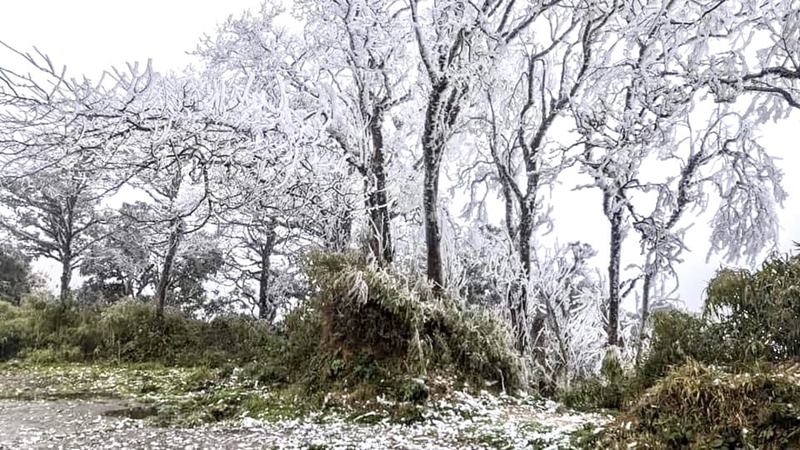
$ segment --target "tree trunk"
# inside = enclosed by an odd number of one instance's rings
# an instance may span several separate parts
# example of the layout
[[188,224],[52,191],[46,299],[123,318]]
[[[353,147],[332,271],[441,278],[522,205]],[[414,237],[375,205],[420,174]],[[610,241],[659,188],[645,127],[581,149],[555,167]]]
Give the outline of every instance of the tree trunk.
[[328,235],[326,241],[326,248],[334,252],[342,252],[346,251],[349,245],[352,232],[352,210],[348,208],[351,205],[343,205],[342,211],[333,211],[334,216],[330,227],[328,230]]
[[424,170],[423,201],[424,215],[423,219],[426,240],[427,260],[427,279],[432,283],[434,296],[439,297],[443,296],[445,284],[441,248],[441,233],[438,214],[438,188],[441,159],[445,146],[446,128],[453,123],[458,113],[458,109],[455,103],[458,96],[456,92],[450,92],[449,99],[445,103],[443,96],[448,90],[447,81],[441,81],[432,85],[432,90],[429,96],[422,139]]
[[649,316],[649,308],[651,284],[653,275],[649,267],[646,267],[643,283],[642,294],[642,300],[640,324],[639,333],[637,341],[636,354],[635,359],[637,367],[640,362],[641,355],[643,348],[643,342],[645,335],[645,329]]
[[268,230],[266,239],[261,247],[260,262],[259,287],[258,305],[259,307],[259,318],[271,323],[275,316],[275,309],[269,300],[271,261],[270,261],[276,237],[274,226],[271,226]]
[[531,251],[532,223],[531,210],[524,201],[520,206],[520,216],[518,232],[518,249],[519,261],[523,270],[523,276],[519,299],[516,308],[516,314],[512,314],[512,327],[516,336],[517,348],[523,354],[528,346],[530,335],[534,338],[537,344],[541,344],[541,333],[544,323],[537,313],[530,329],[528,328],[529,320],[529,291],[528,287],[531,275]]
[[608,345],[613,346],[619,345],[619,316],[620,294],[620,268],[623,212],[620,205],[611,205],[614,210],[610,212],[609,218],[611,227],[610,232],[610,255],[608,271],[609,281],[608,320],[607,327]]
[[124,283],[124,291],[125,289],[124,295],[136,299],[137,295],[137,294],[133,287],[133,281],[128,277],[123,277]]
[[371,188],[368,194],[368,206],[370,222],[370,248],[379,265],[384,266],[391,264],[394,255],[391,236],[390,221],[391,217],[388,204],[387,185],[387,177],[385,167],[384,140],[382,131],[383,112],[377,107],[370,123],[370,132],[372,140],[373,154],[371,159],[370,174],[372,179],[370,183]]
[[433,285],[433,292],[436,297],[441,297],[445,284],[443,270],[443,263],[441,251],[441,234],[438,216],[438,181],[439,175],[438,164],[435,166],[426,162],[425,169],[423,198],[424,214],[424,225],[426,241],[427,255],[427,275],[428,279]]
[[168,247],[163,266],[157,287],[156,293],[157,317],[159,321],[163,319],[163,315],[166,301],[167,293],[171,280],[171,274],[174,262],[183,233],[184,224],[182,219],[173,219],[171,222],[173,229],[169,236]]
[[72,265],[72,260],[71,255],[65,254],[62,259],[62,271],[60,279],[60,290],[59,299],[62,304],[66,303],[69,299],[70,293],[70,286],[72,275],[73,270]]

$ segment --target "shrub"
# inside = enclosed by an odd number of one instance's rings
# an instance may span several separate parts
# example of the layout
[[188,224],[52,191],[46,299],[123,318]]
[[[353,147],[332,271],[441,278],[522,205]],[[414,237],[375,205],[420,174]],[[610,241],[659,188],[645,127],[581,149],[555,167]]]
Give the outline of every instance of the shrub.
[[649,350],[637,372],[637,383],[646,388],[667,374],[671,367],[680,366],[690,359],[707,364],[722,365],[733,371],[746,371],[764,361],[778,362],[800,357],[800,258],[773,257],[766,261],[760,270],[752,273],[745,270],[721,270],[709,284],[707,301],[702,317],[672,310],[656,312],[653,316],[653,339]]
[[0,361],[7,360],[13,358],[19,353],[23,346],[22,337],[22,331],[24,327],[23,321],[20,317],[20,308],[4,301],[0,301]]
[[428,350],[426,357],[435,363],[445,365],[451,362],[463,373],[479,381],[486,380],[496,382],[500,388],[517,389],[522,383],[519,359],[513,347],[511,334],[506,323],[490,312],[479,309],[473,309],[449,300],[432,303],[423,328],[424,341]]
[[275,332],[267,325],[248,317],[231,315],[216,318],[209,322],[193,319],[176,310],[166,310],[162,321],[158,320],[154,306],[139,301],[125,300],[103,309],[85,305],[65,304],[40,297],[33,297],[25,300],[20,308],[0,301],[0,360],[19,356],[41,363],[89,360],[109,360],[129,362],[156,362],[192,365],[203,364],[218,366],[232,361],[240,364],[259,360],[276,340]]
[[272,365],[269,376],[280,381],[287,381],[290,377],[297,381],[312,383],[316,380],[327,360],[322,359],[319,351],[322,340],[322,319],[320,311],[315,302],[305,301],[289,312],[280,325],[279,335],[285,339],[278,353],[273,359],[276,363]]
[[317,353],[312,370],[321,370],[324,376],[350,380],[381,379],[387,377],[387,372],[398,371],[414,376],[430,370],[449,370],[475,380],[495,382],[498,386],[513,389],[520,385],[519,362],[512,347],[510,334],[505,324],[490,314],[471,309],[451,299],[435,299],[425,287],[414,288],[395,274],[369,267],[353,255],[315,254],[310,258],[307,273],[318,294],[306,308],[306,317],[318,320],[320,332],[320,352],[308,347],[300,353]]
[[730,352],[723,348],[727,345],[722,338],[716,325],[694,315],[676,310],[661,310],[652,315],[653,337],[650,347],[637,371],[637,382],[644,388],[650,387],[658,380],[666,376],[670,369],[683,365],[690,359],[711,364],[723,364],[731,362]]
[[605,444],[607,448],[623,448],[627,442],[638,442],[637,448],[800,448],[800,369],[798,365],[767,368],[750,373],[731,374],[690,360],[650,388],[639,400],[608,429]]
[[32,273],[31,264],[31,259],[25,255],[19,249],[4,243],[0,243],[0,301],[6,301],[18,306],[23,297],[34,289],[38,284],[37,277]]
[[765,261],[761,269],[753,273],[742,270],[724,270],[719,272],[709,285],[705,311],[707,315],[720,321],[720,328],[726,339],[737,342],[735,359],[755,361],[761,359],[776,361],[800,357],[800,257],[787,257],[775,256]]
[[630,375],[624,371],[616,348],[611,348],[606,351],[602,363],[599,377],[578,381],[573,388],[562,390],[558,395],[559,399],[565,406],[579,410],[590,411],[601,409],[619,410],[635,392],[632,388]]
[[166,310],[163,316],[163,320],[160,324],[155,309],[151,306],[135,300],[126,300],[109,307],[100,314],[99,328],[104,338],[104,353],[117,360],[130,362],[159,360],[169,362],[175,362],[183,356],[183,352],[195,350],[187,356],[198,357],[197,352],[202,350],[198,337],[199,325],[176,311]]
[[27,360],[36,364],[50,364],[64,362],[78,362],[83,360],[83,355],[80,348],[76,347],[65,347],[63,346],[55,348],[49,347],[32,349],[23,351],[21,355]]
[[[420,401],[426,389],[423,378],[431,371],[458,376],[482,384],[486,381],[499,388],[515,389],[521,385],[519,364],[506,324],[491,314],[467,307],[451,299],[434,299],[425,286],[414,288],[393,273],[368,267],[352,255],[317,254],[310,259],[307,272],[316,293],[288,313],[281,324],[274,327],[252,318],[236,315],[219,316],[210,321],[196,320],[177,310],[167,309],[160,320],[153,305],[128,298],[107,307],[61,303],[42,298],[31,298],[19,307],[4,304],[0,310],[0,358],[22,356],[41,363],[80,360],[144,362],[221,367],[244,366],[246,374],[264,382],[298,383],[318,391],[340,387],[359,389],[366,397],[382,390],[403,401]],[[421,388],[416,383],[407,380],[423,380]]]

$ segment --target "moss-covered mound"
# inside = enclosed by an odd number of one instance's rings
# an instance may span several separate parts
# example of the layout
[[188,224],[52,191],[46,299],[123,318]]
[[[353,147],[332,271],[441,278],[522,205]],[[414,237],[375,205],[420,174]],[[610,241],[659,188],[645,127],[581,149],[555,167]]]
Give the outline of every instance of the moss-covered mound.
[[753,372],[732,374],[691,361],[672,372],[649,389],[607,432],[604,448],[624,448],[635,441],[637,448],[714,448],[737,449],[755,448],[762,449],[800,448],[800,365],[763,368]]
[[317,295],[313,298],[308,317],[319,317],[321,330],[319,354],[325,359],[317,368],[327,372],[329,376],[354,380],[369,378],[384,378],[390,373],[413,377],[439,370],[455,374],[474,381],[487,381],[499,388],[514,389],[520,386],[520,364],[511,344],[511,337],[505,324],[490,313],[471,309],[453,300],[433,298],[426,286],[413,286],[390,272],[366,266],[354,256],[344,255],[316,254],[310,260],[308,272]]

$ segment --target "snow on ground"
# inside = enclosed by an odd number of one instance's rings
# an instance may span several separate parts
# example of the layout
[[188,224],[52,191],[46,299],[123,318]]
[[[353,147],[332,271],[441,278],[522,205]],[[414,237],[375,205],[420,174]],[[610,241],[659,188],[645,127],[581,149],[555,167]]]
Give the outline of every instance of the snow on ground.
[[[423,419],[408,425],[395,422],[376,412],[367,412],[355,417],[346,413],[315,413],[296,418],[281,416],[267,420],[239,415],[230,420],[191,427],[157,426],[143,414],[139,417],[130,411],[183,400],[198,393],[178,391],[192,372],[182,369],[136,370],[107,367],[75,367],[55,368],[8,368],[0,371],[0,450],[55,449],[281,449],[485,449],[570,449],[572,434],[579,430],[583,433],[598,431],[611,417],[570,411],[554,402],[533,397],[515,397],[485,393],[470,395],[456,390],[428,404],[422,414]],[[238,383],[234,377],[209,389],[230,388]],[[247,392],[261,392],[268,402],[272,398],[264,387]]]
[[121,400],[0,400],[0,449],[124,449],[297,449],[314,448],[341,449],[423,449],[542,448],[563,449],[570,448],[570,434],[588,423],[601,424],[607,419],[601,416],[563,412],[552,402],[513,401],[489,396],[473,397],[464,395],[457,401],[439,403],[423,422],[407,425],[385,422],[365,424],[343,419],[309,416],[302,419],[264,421],[245,417],[232,421],[189,428],[167,428],[148,425],[144,420],[107,416],[107,412],[129,406]]

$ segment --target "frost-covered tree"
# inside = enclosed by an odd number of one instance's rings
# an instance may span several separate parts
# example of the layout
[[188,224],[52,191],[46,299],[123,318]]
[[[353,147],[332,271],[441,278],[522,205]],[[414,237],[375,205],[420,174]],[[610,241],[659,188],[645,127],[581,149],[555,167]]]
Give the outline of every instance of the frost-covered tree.
[[603,346],[604,320],[602,312],[603,286],[598,274],[589,266],[589,261],[596,253],[588,244],[575,242],[563,247],[558,247],[552,252],[544,252],[535,258],[534,271],[530,286],[533,299],[542,311],[543,323],[541,335],[533,338],[545,341],[544,356],[534,361],[539,380],[550,388],[573,380],[591,376],[599,364]]
[[[100,229],[104,215],[100,210],[102,200],[115,191],[119,184],[103,169],[130,136],[131,127],[118,119],[117,114],[107,115],[115,104],[112,91],[120,86],[110,76],[94,83],[85,78],[79,79],[67,78],[65,67],[60,69],[45,55],[38,51],[34,54],[22,53],[1,42],[0,48],[21,66],[19,71],[0,66],[0,189],[3,195],[0,225],[25,246],[32,256],[53,259],[61,264],[60,295],[62,301],[67,299],[74,270],[80,267],[85,253],[96,240],[103,238]],[[139,87],[131,86],[128,93],[134,93]]]
[[[672,1],[622,4],[619,40],[622,58],[599,73],[574,108],[578,129],[586,139],[586,150],[582,159],[584,170],[595,179],[594,185],[603,192],[605,213],[610,223],[609,304],[608,316],[609,344],[616,344],[619,303],[623,293],[631,290],[639,277],[626,281],[621,280],[621,246],[626,231],[632,223],[651,249],[657,245],[661,250],[645,251],[645,261],[642,267],[644,317],[657,266],[664,267],[664,254],[679,254],[683,244],[682,231],[673,228],[697,193],[690,193],[684,183],[683,201],[676,201],[682,178],[695,189],[702,183],[691,181],[699,162],[716,164],[713,177],[730,187],[730,180],[742,180],[739,158],[705,160],[693,145],[689,158],[685,157],[686,140],[679,126],[698,108],[709,108],[708,99],[720,103],[732,103],[739,99],[751,102],[746,127],[734,126],[732,131],[721,131],[711,124],[707,136],[738,136],[749,149],[740,153],[754,157],[744,165],[766,167],[765,178],[743,176],[760,188],[729,189],[717,186],[717,193],[723,198],[739,197],[735,202],[724,201],[713,222],[712,251],[723,247],[730,253],[730,230],[767,229],[772,204],[783,195],[769,186],[780,178],[754,144],[751,132],[763,119],[784,117],[788,107],[793,107],[797,83],[797,65],[792,62],[797,49],[786,38],[797,34],[796,9],[783,2],[758,7],[717,1],[695,2],[688,6]],[[667,182],[645,179],[644,169],[650,159],[682,161]],[[657,214],[668,219],[660,220],[637,210],[637,198],[655,198]],[[765,240],[756,238],[738,235],[738,249],[762,245]],[[743,207],[740,201],[747,196],[751,203],[743,212],[755,211],[755,216],[748,218],[730,209]],[[695,124],[692,140],[704,134]],[[735,215],[738,219],[742,227],[730,227]],[[752,228],[751,218],[761,223]]]
[[675,265],[682,261],[682,255],[686,248],[684,241],[686,227],[681,225],[681,219],[692,210],[706,211],[713,204],[718,203],[712,219],[709,255],[723,252],[726,260],[732,263],[746,257],[751,264],[768,244],[777,241],[778,234],[777,207],[785,197],[781,184],[782,174],[766,151],[753,135],[753,129],[744,116],[721,105],[704,126],[693,125],[687,116],[684,128],[687,138],[681,142],[689,150],[664,153],[659,159],[665,168],[678,160],[677,173],[659,182],[650,182],[647,188],[655,193],[655,201],[652,211],[641,215],[641,206],[633,212],[633,227],[639,234],[644,258],[640,302],[640,336],[637,343],[637,356],[640,352],[653,300],[662,301],[660,297],[653,299],[656,278],[663,276],[667,280],[676,281]]
[[[353,179],[360,178],[364,197],[363,206],[351,205],[365,214],[369,248],[377,264],[384,265],[393,260],[389,164],[395,147],[405,145],[397,137],[397,129],[404,121],[392,111],[408,98],[404,42],[410,36],[405,23],[397,16],[402,9],[400,2],[391,3],[359,0],[327,1],[319,2],[296,2],[294,10],[296,19],[303,23],[303,34],[292,34],[277,23],[283,11],[266,3],[258,14],[245,13],[242,17],[228,20],[214,37],[204,41],[199,51],[207,62],[210,71],[219,71],[255,86],[255,90],[274,91],[274,83],[283,83],[286,96],[291,96],[305,114],[301,120],[309,123],[309,133],[321,135],[320,150],[331,152],[343,164],[333,170],[352,172]],[[334,227],[349,238],[351,231],[347,230],[358,217],[352,210],[338,212],[339,218]]]
[[[677,1],[647,3],[621,2],[607,45],[609,60],[587,82],[572,107],[577,130],[583,137],[583,152],[579,159],[583,172],[593,180],[590,184],[602,192],[602,210],[609,224],[609,243],[607,325],[608,345],[620,345],[618,330],[621,298],[633,288],[633,280],[622,280],[622,245],[631,219],[634,192],[647,187],[639,178],[643,166],[658,150],[667,153],[673,149],[675,122],[688,112],[696,86],[681,77],[680,65],[670,58],[673,53],[682,51],[687,42],[692,42],[696,29],[682,22],[698,12],[692,8],[680,8]],[[665,16],[675,20],[661,20]]]
[[87,278],[81,290],[82,295],[86,300],[112,302],[122,297],[139,298],[152,289],[157,278],[157,262],[153,260],[147,233],[138,218],[143,216],[148,207],[145,203],[123,203],[112,218],[105,224],[106,237],[90,248],[80,269],[80,274]]
[[407,75],[411,70],[407,63],[410,32],[402,16],[406,3],[368,0],[319,1],[300,3],[305,30],[305,43],[310,46],[308,56],[317,75],[312,81],[327,120],[327,132],[348,163],[362,177],[366,218],[367,241],[372,256],[379,265],[391,263],[394,257],[391,229],[392,209],[390,195],[391,175],[389,171],[392,158],[396,156],[398,147],[403,147],[401,129],[406,121],[398,112],[398,106],[407,101],[411,94]]
[[[574,7],[555,7],[544,13],[539,20],[549,25],[544,39],[534,30],[522,33],[518,43],[506,51],[504,60],[484,87],[486,102],[477,107],[487,111],[479,120],[483,129],[487,166],[483,170],[493,170],[492,180],[502,195],[507,233],[512,242],[520,273],[520,282],[508,304],[519,348],[524,349],[529,338],[528,316],[530,308],[527,287],[531,280],[532,248],[535,231],[541,226],[549,223],[549,211],[544,199],[546,190],[552,186],[561,172],[572,163],[565,140],[554,136],[554,132],[564,134],[554,123],[568,111],[573,98],[595,67],[604,57],[601,42],[614,10],[586,4]],[[542,324],[542,318],[535,318],[534,323]],[[542,330],[533,330],[534,336]],[[507,76],[515,72],[513,79]]]
[[[90,248],[80,273],[87,278],[81,289],[81,300],[93,303],[112,303],[124,297],[145,299],[152,296],[161,285],[159,269],[165,258],[165,247],[169,243],[163,238],[169,235],[167,225],[156,219],[158,214],[148,202],[123,203],[118,212],[118,216],[109,221],[107,238]],[[220,240],[202,231],[181,236],[181,241],[175,252],[171,268],[170,279],[165,288],[164,303],[190,311],[205,310],[210,305],[206,285],[222,268],[224,254]]]
[[[136,85],[146,78],[148,86],[130,97],[125,89],[118,93],[120,104],[118,115],[135,129],[112,169],[133,190],[147,196],[146,208],[139,208],[140,215],[132,215],[129,219],[141,222],[151,236],[161,239],[153,248],[160,248],[161,260],[158,265],[158,280],[155,291],[155,302],[161,315],[173,280],[173,268],[184,238],[205,228],[212,217],[222,211],[239,206],[248,200],[249,193],[243,187],[259,180],[262,173],[268,172],[270,154],[261,154],[260,149],[268,148],[273,136],[282,132],[270,128],[269,118],[277,114],[271,107],[273,100],[257,96],[249,98],[246,91],[220,79],[189,74],[181,76],[165,76],[153,73],[146,73],[127,81],[128,85]],[[242,167],[248,167],[251,178],[245,180],[236,177]]]
[[94,181],[83,173],[68,169],[56,170],[51,169],[22,177],[5,174],[0,177],[0,203],[3,209],[0,213],[0,227],[9,233],[30,256],[52,259],[61,265],[59,296],[62,301],[67,301],[74,271],[80,267],[88,250],[94,243],[103,238],[102,226],[105,216],[97,207],[105,191],[98,192]]
[[480,78],[492,73],[496,59],[501,58],[505,48],[516,40],[550,9],[555,7],[561,2],[517,2],[513,0],[486,0],[475,4],[457,0],[451,0],[424,4],[416,0],[410,0],[410,20],[415,36],[427,90],[423,108],[425,113],[421,137],[423,171],[423,220],[426,239],[427,275],[436,295],[441,295],[445,286],[444,261],[441,246],[442,235],[440,223],[439,188],[440,171],[448,141],[459,129],[459,120],[474,96]]
[[339,234],[331,231],[336,229],[336,223],[340,218],[336,213],[323,209],[336,201],[326,197],[334,192],[313,192],[320,186],[306,173],[304,178],[299,171],[288,171],[288,175],[295,177],[292,181],[273,186],[260,197],[219,219],[217,226],[220,234],[227,241],[226,264],[224,276],[233,288],[232,296],[241,297],[238,302],[249,309],[255,308],[259,318],[271,322],[290,296],[299,290],[296,272],[302,256],[308,249],[332,247],[335,252],[342,243]]

